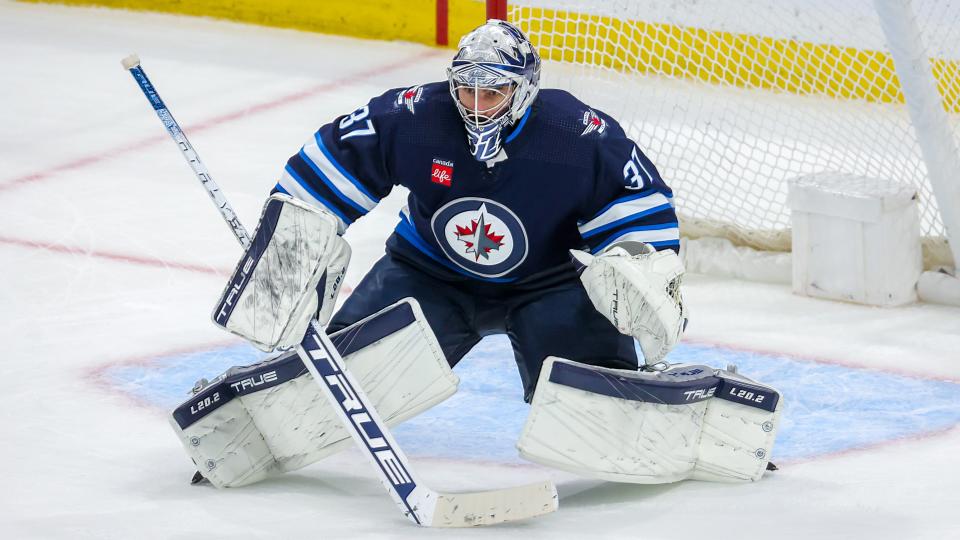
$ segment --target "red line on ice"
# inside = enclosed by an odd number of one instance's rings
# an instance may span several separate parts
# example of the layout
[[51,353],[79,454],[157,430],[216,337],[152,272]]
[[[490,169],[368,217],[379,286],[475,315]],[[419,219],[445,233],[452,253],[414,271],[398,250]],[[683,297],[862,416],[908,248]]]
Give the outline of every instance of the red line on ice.
[[[18,239],[0,236],[0,244],[5,244],[71,255],[80,255],[145,266],[157,267],[203,273],[225,277],[231,275],[232,269],[216,268],[206,266],[124,254],[92,250],[48,242]],[[344,284],[340,292],[341,297],[345,297],[353,291],[352,286]]]
[[49,242],[19,239],[0,236],[0,244],[4,244],[43,250],[58,253],[73,255],[80,255],[145,266],[168,268],[209,274],[221,276],[228,276],[231,271],[227,269],[219,269],[208,266],[170,261],[156,258],[151,258],[125,254],[93,250]]
[[882,450],[886,448],[909,443],[932,439],[947,435],[956,430],[960,424],[953,424],[946,427],[904,435],[884,440],[811,456],[782,461],[776,459],[776,445],[774,445],[773,462],[779,465],[785,465],[789,466],[810,463],[828,459],[842,458],[849,455],[876,450]]
[[[269,111],[310,98],[328,91],[338,89],[374,76],[406,67],[423,59],[446,51],[431,50],[395,63],[376,67],[344,78],[314,86],[236,111],[216,116],[184,128],[184,132],[188,135],[216,127],[249,116]],[[59,164],[47,169],[8,180],[0,183],[0,192],[47,179],[59,173],[79,169],[121,156],[131,151],[143,149],[170,137],[165,134],[158,134],[71,161]]]
[[849,368],[890,374],[915,379],[955,383],[960,385],[960,378],[950,376],[919,372],[855,362],[804,354],[797,354],[780,350],[746,346],[709,339],[700,339],[684,337],[681,343],[688,344],[716,347],[749,353],[771,356],[778,356],[798,361],[820,364],[831,365]]
[[[769,356],[780,356],[796,361],[808,362],[817,364],[832,365],[861,370],[885,373],[909,378],[960,384],[959,378],[913,372],[891,368],[878,367],[864,364],[821,357],[801,355],[770,349],[766,349],[730,344],[717,341],[684,338],[683,343],[716,347]],[[777,460],[776,455],[776,447],[774,447],[773,462],[788,466],[814,462],[827,459],[839,458],[861,452],[867,452],[901,444],[935,438],[945,435],[957,429],[960,424],[953,424],[947,427],[900,436],[884,440],[802,458],[786,460]]]
[[[144,400],[134,393],[125,390],[115,385],[106,374],[108,370],[122,366],[133,366],[150,367],[156,365],[160,360],[171,357],[209,351],[243,343],[240,339],[227,340],[172,349],[162,352],[108,362],[99,365],[86,372],[85,377],[92,385],[112,394],[120,394],[139,406],[150,409],[159,410],[164,410],[157,404]],[[185,387],[184,392],[190,390]],[[210,373],[211,377],[216,375]]]

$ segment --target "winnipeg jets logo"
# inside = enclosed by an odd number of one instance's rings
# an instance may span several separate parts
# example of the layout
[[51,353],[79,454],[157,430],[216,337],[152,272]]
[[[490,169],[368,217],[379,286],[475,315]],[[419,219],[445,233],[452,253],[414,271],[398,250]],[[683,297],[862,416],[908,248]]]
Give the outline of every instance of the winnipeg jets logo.
[[471,85],[486,86],[495,86],[498,82],[502,80],[503,74],[496,69],[471,61],[464,61],[455,59],[453,63],[453,71],[457,79],[467,82]]
[[415,114],[415,104],[420,101],[423,91],[422,86],[415,86],[400,92],[397,97],[397,106],[404,105],[413,114]]
[[589,133],[596,132],[599,134],[604,134],[606,127],[606,122],[594,111],[589,109],[583,113],[583,123],[585,127],[581,135],[582,136],[588,135]]
[[494,278],[506,275],[524,261],[528,251],[527,234],[519,218],[507,207],[493,200],[478,198],[456,199],[442,207],[432,217],[431,226],[438,244],[449,260],[461,268],[482,277]]
[[500,249],[503,244],[504,234],[499,235],[491,231],[491,223],[486,223],[487,215],[486,205],[481,205],[480,209],[477,211],[478,219],[471,219],[469,226],[463,227],[455,224],[457,238],[466,245],[466,249],[465,253],[474,255],[475,261],[479,261],[481,257],[489,260],[491,251]]

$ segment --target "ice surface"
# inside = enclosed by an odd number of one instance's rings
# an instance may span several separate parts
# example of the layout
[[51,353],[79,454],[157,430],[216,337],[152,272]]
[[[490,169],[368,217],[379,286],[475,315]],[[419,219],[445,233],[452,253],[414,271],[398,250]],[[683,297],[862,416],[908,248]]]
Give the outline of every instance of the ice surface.
[[[671,354],[672,361],[722,367],[736,365],[739,371],[776,388],[786,397],[780,432],[774,453],[778,464],[807,460],[946,429],[960,423],[960,383],[907,376],[838,365],[826,365],[786,356],[705,345],[680,344]],[[509,340],[504,336],[490,336],[484,340],[454,368],[461,380],[457,393],[444,403],[394,429],[407,455],[486,462],[525,464],[514,449],[529,408],[522,400],[522,385],[513,363]],[[137,400],[169,412],[186,400],[185,391],[201,378],[211,379],[231,366],[252,364],[267,356],[250,345],[240,344],[201,351],[158,357],[151,363],[112,364],[100,373],[102,383]]]
[[[238,254],[237,246],[119,60],[134,52],[249,228],[286,159],[322,123],[388,88],[440,79],[449,52],[410,44],[371,42],[161,15],[0,2],[0,269],[0,334],[3,368],[0,538],[342,538],[449,537],[445,532],[419,530],[400,516],[361,456],[351,450],[285,477],[242,489],[221,491],[186,484],[193,470],[165,420],[166,410],[188,390],[197,374],[207,376],[251,356],[249,350],[209,324],[208,315]],[[469,532],[469,537],[524,538],[960,538],[955,519],[960,371],[960,309],[923,304],[888,310],[794,297],[787,287],[692,275],[684,288],[693,321],[675,360],[739,364],[743,372],[782,387],[788,408],[774,460],[782,459],[783,469],[750,486],[690,482],[665,486],[619,485],[587,480],[519,461],[511,449],[525,407],[505,340],[485,340],[458,369],[464,390],[447,403],[396,430],[423,479],[440,490],[474,490],[554,478],[560,491],[560,512],[542,519]],[[346,285],[353,285],[379,255],[404,199],[399,190],[347,233],[355,254]]]

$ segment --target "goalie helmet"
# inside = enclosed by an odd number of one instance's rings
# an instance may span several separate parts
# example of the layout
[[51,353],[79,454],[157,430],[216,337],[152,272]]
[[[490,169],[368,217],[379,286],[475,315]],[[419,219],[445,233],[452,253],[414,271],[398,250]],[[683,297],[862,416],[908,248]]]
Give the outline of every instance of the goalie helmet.
[[518,28],[504,21],[491,19],[462,38],[458,45],[458,51],[448,71],[448,78],[452,95],[465,124],[471,151],[475,158],[482,161],[492,159],[500,152],[502,128],[513,125],[523,117],[536,97],[539,89],[540,58],[530,41]]

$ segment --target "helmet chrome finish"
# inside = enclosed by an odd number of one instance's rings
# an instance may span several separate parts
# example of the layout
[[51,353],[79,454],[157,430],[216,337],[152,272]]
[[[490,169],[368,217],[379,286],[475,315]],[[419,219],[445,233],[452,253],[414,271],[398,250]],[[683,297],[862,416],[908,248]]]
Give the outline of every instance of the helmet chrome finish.
[[471,151],[476,159],[483,161],[491,159],[500,152],[502,129],[516,123],[527,111],[535,99],[539,89],[540,58],[528,39],[518,28],[504,21],[492,19],[461,38],[458,51],[447,71],[451,94],[465,124]]

